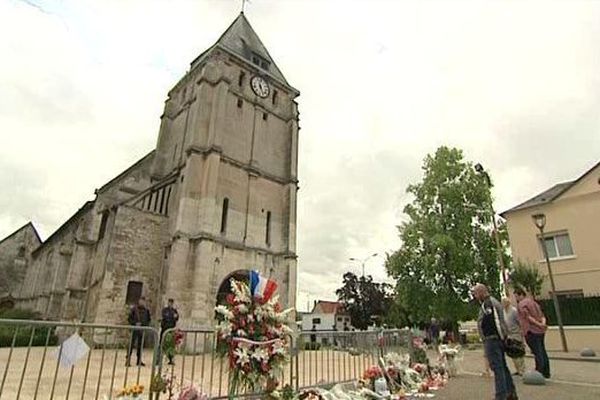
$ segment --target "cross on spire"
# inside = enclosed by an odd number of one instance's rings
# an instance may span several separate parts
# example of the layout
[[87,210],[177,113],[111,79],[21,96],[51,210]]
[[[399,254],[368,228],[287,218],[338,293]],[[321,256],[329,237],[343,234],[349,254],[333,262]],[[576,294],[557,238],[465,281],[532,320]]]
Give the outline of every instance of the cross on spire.
[[250,0],[242,0],[241,9],[241,13],[243,14],[245,10],[246,3],[250,3]]

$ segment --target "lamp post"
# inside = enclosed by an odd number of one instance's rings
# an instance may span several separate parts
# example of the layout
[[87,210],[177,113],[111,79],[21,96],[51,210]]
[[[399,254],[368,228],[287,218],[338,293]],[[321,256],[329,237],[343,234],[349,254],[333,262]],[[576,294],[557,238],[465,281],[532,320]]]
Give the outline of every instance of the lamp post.
[[362,269],[362,277],[366,276],[365,275],[365,264],[367,260],[378,255],[378,253],[375,253],[361,260],[353,257],[349,258],[350,261],[356,261],[360,263],[361,263]]
[[562,345],[564,352],[568,352],[567,342],[562,321],[562,318],[554,281],[549,257],[546,246],[544,232],[544,228],[546,224],[546,216],[542,213],[538,213],[531,216],[534,222],[534,223],[540,232],[542,250],[544,255],[548,270],[549,277],[551,285],[552,295],[553,302],[558,322]]
[[[500,267],[501,273],[502,283],[504,290],[505,295],[508,297],[509,295],[508,286],[506,282],[506,270],[504,262],[503,253],[496,220],[496,215],[492,201],[490,207],[492,214],[492,219],[498,262]],[[481,164],[477,163],[474,167],[475,171],[479,174],[485,178],[486,183],[491,190],[492,184],[490,176]]]

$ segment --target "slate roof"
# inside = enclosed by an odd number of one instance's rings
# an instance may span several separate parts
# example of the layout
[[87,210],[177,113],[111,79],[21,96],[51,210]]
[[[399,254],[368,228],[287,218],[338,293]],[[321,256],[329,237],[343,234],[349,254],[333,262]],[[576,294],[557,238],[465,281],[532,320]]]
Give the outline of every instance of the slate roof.
[[[283,74],[256,33],[243,13],[240,13],[238,16],[219,38],[215,44],[201,54],[191,63],[192,68],[214,48],[219,47],[253,64],[256,68],[297,92],[287,81]],[[252,62],[252,54],[255,53],[270,63],[270,67],[266,70],[257,65]]]
[[562,194],[566,190],[572,186],[575,181],[570,181],[557,184],[550,188],[542,192],[522,203],[502,213],[501,215],[519,210],[537,206],[545,204],[552,201]]
[[522,203],[500,214],[504,218],[506,218],[506,214],[520,210],[538,206],[552,202],[578,183],[600,166],[600,162],[596,164],[577,179],[572,181],[565,182],[557,184]]

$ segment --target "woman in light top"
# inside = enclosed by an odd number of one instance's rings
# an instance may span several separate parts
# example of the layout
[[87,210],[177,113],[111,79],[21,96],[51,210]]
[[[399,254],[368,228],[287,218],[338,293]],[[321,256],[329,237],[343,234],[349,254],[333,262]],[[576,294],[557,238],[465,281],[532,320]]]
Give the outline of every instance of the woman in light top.
[[[504,317],[508,330],[508,338],[523,343],[524,339],[522,331],[520,326],[517,309],[512,305],[510,299],[506,298],[502,298],[502,303],[504,311]],[[523,356],[518,358],[512,358],[516,371],[515,375],[523,375],[525,371],[525,361]]]

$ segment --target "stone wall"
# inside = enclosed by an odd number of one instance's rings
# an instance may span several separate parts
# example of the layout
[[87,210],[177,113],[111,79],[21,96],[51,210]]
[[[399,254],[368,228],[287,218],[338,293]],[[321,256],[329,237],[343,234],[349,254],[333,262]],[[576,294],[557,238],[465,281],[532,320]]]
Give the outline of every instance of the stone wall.
[[90,319],[97,323],[126,323],[127,308],[126,301],[127,286],[129,281],[138,281],[143,283],[143,293],[155,320],[161,307],[161,279],[164,262],[165,247],[169,240],[168,229],[168,219],[164,216],[152,213],[127,206],[121,206],[117,209],[108,249],[105,266],[101,276],[101,284],[90,292],[90,308]]
[[27,268],[31,263],[31,254],[41,243],[39,238],[32,224],[29,223],[13,233],[0,242],[0,296],[10,294],[13,296],[17,295],[26,276]]

